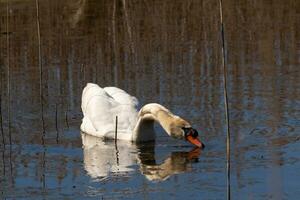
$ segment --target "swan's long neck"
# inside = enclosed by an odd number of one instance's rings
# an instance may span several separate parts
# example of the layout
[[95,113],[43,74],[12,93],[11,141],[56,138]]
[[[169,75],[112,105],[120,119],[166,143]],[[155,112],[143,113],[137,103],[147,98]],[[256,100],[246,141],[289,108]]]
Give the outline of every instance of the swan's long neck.
[[136,125],[134,129],[132,141],[147,141],[154,140],[155,138],[155,133],[153,128],[153,124],[155,121],[159,123],[167,133],[167,134],[171,136],[171,131],[172,123],[175,121],[173,120],[179,117],[173,114],[167,109],[161,105],[154,103],[150,103],[152,104],[147,104],[140,109],[138,116],[138,120]]

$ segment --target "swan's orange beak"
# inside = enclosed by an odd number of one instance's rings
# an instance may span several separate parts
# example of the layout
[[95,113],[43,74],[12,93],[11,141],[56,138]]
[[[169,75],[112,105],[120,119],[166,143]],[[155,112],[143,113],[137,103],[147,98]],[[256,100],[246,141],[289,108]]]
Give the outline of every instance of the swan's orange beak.
[[188,135],[186,138],[186,140],[187,140],[191,143],[198,147],[203,149],[205,146],[198,138],[199,137],[193,137],[192,135]]

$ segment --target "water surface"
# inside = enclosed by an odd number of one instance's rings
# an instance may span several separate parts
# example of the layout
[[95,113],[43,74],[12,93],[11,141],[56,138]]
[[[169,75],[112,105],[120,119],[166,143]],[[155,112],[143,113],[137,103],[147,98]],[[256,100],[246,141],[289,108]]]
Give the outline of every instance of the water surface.
[[[175,1],[171,0],[157,1],[142,1],[48,0],[38,1],[38,19],[36,1],[30,0],[0,1],[0,64],[1,118],[0,199],[52,199],[57,198],[100,199],[167,199],[226,199],[228,192],[226,161],[226,128],[224,112],[223,79],[220,28],[219,1]],[[230,125],[232,134],[231,143],[231,199],[295,199],[299,196],[300,142],[300,48],[300,23],[297,11],[300,5],[296,0],[266,2],[262,1],[229,1],[223,1]],[[197,128],[207,148],[203,151],[196,151],[188,143],[170,138],[157,126],[157,141],[138,145],[119,142],[117,148],[113,141],[104,141],[81,134],[79,128],[82,116],[80,105],[82,89],[88,81],[104,86],[118,86],[138,98],[141,106],[151,102],[158,102],[177,114],[187,119]]]

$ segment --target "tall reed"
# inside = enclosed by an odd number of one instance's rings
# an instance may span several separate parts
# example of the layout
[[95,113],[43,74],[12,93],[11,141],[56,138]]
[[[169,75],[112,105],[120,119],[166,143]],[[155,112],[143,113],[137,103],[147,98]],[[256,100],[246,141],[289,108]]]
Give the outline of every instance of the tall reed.
[[118,136],[117,138],[118,130],[118,116],[116,116],[115,129],[115,143],[116,157],[117,166],[119,166],[119,152],[117,144],[117,142]]
[[58,105],[56,102],[55,107],[55,121],[56,135],[56,141],[58,145],[59,140],[59,136],[58,121]]
[[2,71],[0,71],[0,84],[1,82],[0,87],[0,92],[1,90],[0,97],[0,128],[2,139],[2,143],[5,149],[5,140],[4,129],[3,124],[2,109]]
[[116,7],[117,5],[116,0],[114,0],[113,5],[112,23],[112,31],[113,53],[113,61],[112,59],[113,64],[114,78],[113,76],[115,86],[118,86],[118,65],[117,60],[119,56],[118,55],[117,45],[116,26]]
[[116,117],[115,121],[116,119],[115,126],[115,144],[117,144],[117,136],[118,122],[118,116],[116,116]]
[[123,8],[124,12],[125,22],[126,26],[129,39],[130,45],[130,50],[133,56],[135,53],[134,45],[132,37],[132,30],[130,24],[129,18],[126,5],[126,0],[122,0]]
[[69,129],[69,125],[68,114],[68,107],[67,105],[67,110],[65,112],[65,122],[67,126],[67,129]]
[[43,70],[41,50],[41,38],[40,27],[39,10],[39,2],[40,1],[36,0],[36,22],[37,28],[38,46],[38,55],[39,69],[40,87],[40,97],[41,111],[42,129],[43,129],[42,136],[42,144],[44,144],[45,130],[44,112],[43,92]]
[[231,198],[230,193],[230,138],[231,136],[230,131],[230,127],[228,101],[227,82],[227,68],[226,64],[225,45],[225,35],[223,17],[223,4],[222,0],[219,0],[220,20],[221,27],[222,51],[222,57],[223,77],[223,86],[224,104],[225,110],[226,126],[227,134],[226,141],[226,145],[227,165],[227,199],[229,199]]
[[9,1],[7,1],[6,12],[7,16],[6,17],[6,28],[7,50],[7,106],[8,118],[7,116],[8,122],[8,129],[9,141],[10,147],[12,144],[11,127],[11,122],[10,105],[10,45],[9,28]]

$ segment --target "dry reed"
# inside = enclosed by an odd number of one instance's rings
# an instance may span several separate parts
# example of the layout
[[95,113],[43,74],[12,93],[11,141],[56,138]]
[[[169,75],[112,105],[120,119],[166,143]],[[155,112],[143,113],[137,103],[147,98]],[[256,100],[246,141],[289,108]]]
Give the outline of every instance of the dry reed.
[[223,77],[223,86],[224,104],[225,110],[226,126],[227,130],[226,145],[227,167],[227,199],[230,199],[230,135],[231,137],[230,130],[229,114],[228,101],[227,82],[227,74],[225,49],[225,34],[224,30],[223,13],[223,7],[222,0],[219,0],[220,16],[221,29],[222,47],[222,57]]

